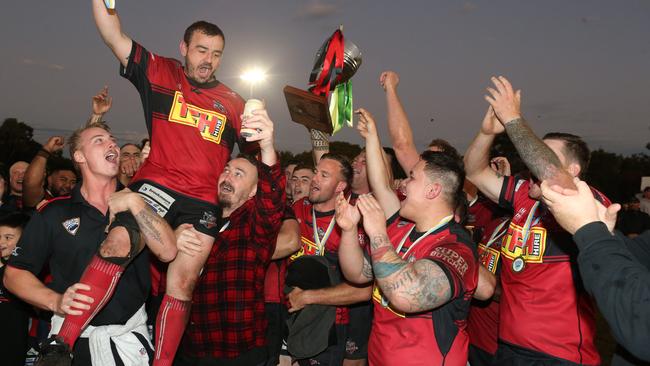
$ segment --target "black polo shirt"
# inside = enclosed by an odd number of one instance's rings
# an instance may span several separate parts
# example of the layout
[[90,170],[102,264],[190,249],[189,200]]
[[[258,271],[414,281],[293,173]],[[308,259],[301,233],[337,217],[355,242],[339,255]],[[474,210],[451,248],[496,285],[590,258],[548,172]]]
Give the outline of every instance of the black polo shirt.
[[[91,259],[97,252],[106,235],[105,231],[110,219],[96,208],[90,205],[80,193],[80,184],[74,188],[70,197],[57,198],[46,205],[41,211],[34,214],[24,230],[15,251],[9,262],[10,266],[29,271],[37,276],[48,263],[53,280],[47,287],[61,294],[70,286],[78,282]],[[126,268],[111,299],[90,323],[94,326],[114,324],[124,324],[142,305],[149,294],[151,283],[149,268],[149,250],[145,248]]]

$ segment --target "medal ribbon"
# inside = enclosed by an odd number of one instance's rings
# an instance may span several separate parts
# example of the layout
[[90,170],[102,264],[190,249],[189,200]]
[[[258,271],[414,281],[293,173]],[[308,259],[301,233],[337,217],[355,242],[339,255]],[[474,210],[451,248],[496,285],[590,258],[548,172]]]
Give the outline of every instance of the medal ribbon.
[[540,201],[536,201],[529,213],[527,217],[526,221],[522,230],[522,234],[523,239],[522,244],[522,258],[525,262],[525,256],[527,253],[527,249],[526,251],[527,246],[526,244],[530,234],[532,227],[536,225],[541,220],[541,215],[535,219],[535,214],[540,204]]
[[496,227],[487,243],[485,245],[486,249],[491,247],[492,244],[498,240],[503,237],[504,234],[508,231],[508,227],[504,225],[509,223],[510,220],[504,220],[503,222]]
[[[437,225],[428,230],[414,241],[402,257],[404,260],[408,254],[420,241],[422,239],[440,228],[446,224],[453,219],[454,215],[453,214],[443,218]],[[411,228],[402,239],[395,252],[399,255],[399,254],[405,243],[407,239],[416,226],[414,224]]]
[[315,210],[312,206],[312,223],[314,240],[318,247],[318,255],[324,255],[324,248],[327,241],[330,235],[334,228],[335,224],[335,216],[333,216],[325,233],[323,236],[322,242],[318,233],[318,228],[316,222],[316,217]]

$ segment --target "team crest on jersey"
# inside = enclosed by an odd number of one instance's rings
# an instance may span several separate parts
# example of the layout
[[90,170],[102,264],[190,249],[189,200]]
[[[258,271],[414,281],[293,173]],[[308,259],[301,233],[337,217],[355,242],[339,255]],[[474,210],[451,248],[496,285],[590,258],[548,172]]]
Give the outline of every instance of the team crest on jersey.
[[198,129],[203,139],[218,144],[221,142],[221,137],[226,125],[227,119],[225,115],[214,111],[200,108],[186,102],[184,96],[180,91],[176,91],[173,101],[171,110],[169,114],[168,121],[194,127]]
[[508,232],[503,241],[501,252],[506,258],[513,260],[522,257],[528,263],[543,263],[543,257],[546,247],[547,232],[545,228],[535,226],[531,228],[527,243],[523,243],[523,238],[525,234],[523,227],[511,222]]
[[225,107],[217,100],[213,100],[213,107],[222,113],[226,113]]
[[203,216],[200,220],[200,224],[204,226],[205,228],[210,229],[216,226],[217,224],[217,219],[213,212],[211,211],[204,211]]
[[62,223],[63,227],[72,235],[74,236],[78,230],[80,226],[80,219],[81,218],[77,217],[76,218],[72,218],[67,220]]

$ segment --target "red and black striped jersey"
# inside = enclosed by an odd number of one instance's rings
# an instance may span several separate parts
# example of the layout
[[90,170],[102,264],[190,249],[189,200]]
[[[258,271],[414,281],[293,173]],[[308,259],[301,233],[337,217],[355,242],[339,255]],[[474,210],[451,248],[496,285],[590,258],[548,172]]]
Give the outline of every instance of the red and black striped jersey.
[[[139,92],[151,141],[151,151],[149,156],[131,181],[149,180],[187,196],[217,204],[217,186],[218,178],[229,158],[234,146],[240,140],[241,115],[243,110],[244,102],[240,96],[225,85],[218,81],[202,84],[198,84],[186,76],[182,65],[179,61],[153,54],[134,41],[132,47],[127,66],[120,69],[120,74],[132,82]],[[251,144],[246,144],[249,150]]]
[[[499,338],[507,343],[578,364],[594,365],[600,363],[600,358],[594,343],[595,329],[594,307],[590,298],[583,288],[576,265],[577,249],[570,234],[561,228],[547,209],[538,201],[529,197],[530,181],[505,176],[499,200],[500,206],[511,211],[513,216],[501,248],[501,270],[500,274],[502,289],[500,303]],[[592,189],[594,196],[606,205],[611,204],[604,195]]]
[[387,221],[387,233],[391,242],[396,249],[403,238],[408,235],[405,242],[398,255],[410,262],[425,259],[433,261],[441,267],[446,274],[451,287],[451,300],[435,309],[419,313],[407,314],[393,308],[376,284],[373,293],[374,311],[373,324],[369,342],[369,364],[377,365],[466,365],[469,341],[466,328],[470,302],[478,281],[478,264],[475,246],[471,241],[470,234],[459,224],[452,220],[431,233],[419,241],[415,247],[412,243],[424,234],[411,230],[415,224],[402,218],[397,213]]

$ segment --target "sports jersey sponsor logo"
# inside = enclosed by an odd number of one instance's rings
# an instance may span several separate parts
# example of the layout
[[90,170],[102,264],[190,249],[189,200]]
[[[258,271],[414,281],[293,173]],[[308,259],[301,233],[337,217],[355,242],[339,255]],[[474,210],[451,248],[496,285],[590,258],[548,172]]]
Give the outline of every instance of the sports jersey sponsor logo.
[[152,185],[145,183],[138,189],[138,193],[142,196],[144,200],[159,216],[164,217],[167,213],[170,208],[175,201],[173,197],[169,195],[162,190]]
[[302,245],[298,252],[297,252],[290,257],[290,260],[293,261],[300,257],[304,255],[321,255],[318,246],[314,242],[303,236],[301,236],[301,241]]
[[543,257],[546,247],[546,240],[547,232],[545,228],[539,227],[532,227],[526,244],[523,243],[524,232],[522,227],[511,222],[510,226],[502,245],[501,251],[504,256],[512,260],[521,257],[528,263],[543,263]]
[[205,228],[210,229],[216,226],[217,224],[217,219],[215,215],[212,211],[204,211],[203,213],[203,217],[199,220],[200,224],[204,226]]
[[520,219],[527,213],[527,209],[525,207],[521,207],[514,216],[512,220],[518,220]]
[[359,348],[354,340],[348,339],[346,342],[346,353],[349,355],[353,355],[355,352],[359,350]]
[[391,307],[389,301],[383,295],[379,287],[375,282],[374,286],[373,287],[373,292],[372,297],[375,302],[396,315],[397,316],[402,318],[406,317],[405,313],[399,311]]
[[72,235],[75,236],[80,226],[80,219],[81,218],[77,217],[76,218],[72,218],[67,220],[62,223],[63,227]]
[[436,247],[430,254],[431,257],[438,259],[455,269],[460,276],[464,276],[468,269],[468,265],[465,260],[462,256],[452,249],[444,247]]
[[477,249],[479,256],[479,262],[492,273],[496,273],[498,261],[500,256],[500,250],[491,247],[487,247],[483,244],[479,244]]
[[221,140],[221,137],[226,125],[227,119],[225,115],[214,111],[200,108],[186,102],[184,96],[180,91],[176,91],[169,116],[169,121],[172,122],[195,127],[198,129],[203,139],[212,142],[219,144]]

